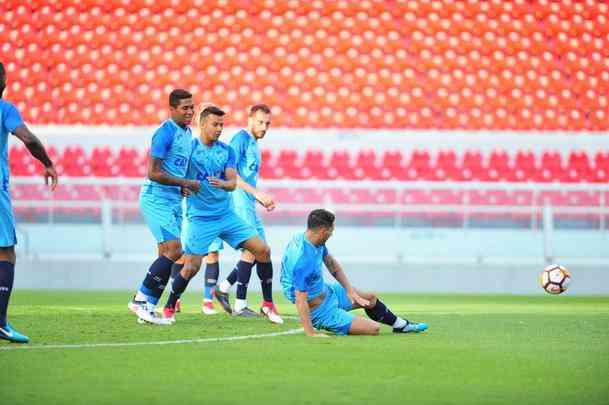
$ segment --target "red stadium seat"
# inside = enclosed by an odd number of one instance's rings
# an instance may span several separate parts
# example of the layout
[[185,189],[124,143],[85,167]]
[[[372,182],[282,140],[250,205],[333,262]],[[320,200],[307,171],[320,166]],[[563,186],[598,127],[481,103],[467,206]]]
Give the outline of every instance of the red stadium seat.
[[480,181],[487,180],[488,176],[485,168],[483,165],[481,152],[469,150],[464,153],[462,166],[463,170],[463,178],[466,180],[478,180]]
[[[511,157],[505,150],[496,149],[485,155],[477,150],[466,150],[461,159],[452,151],[442,150],[433,156],[426,150],[413,150],[407,163],[399,150],[387,150],[380,154],[369,148],[355,153],[355,160],[348,150],[338,150],[328,153],[321,150],[306,150],[302,156],[292,149],[282,149],[276,155],[267,150],[262,151],[264,155],[261,177],[271,179],[287,178],[298,179],[396,180],[469,181],[474,180],[483,181],[606,182],[609,176],[609,152],[599,152],[593,156],[581,150],[573,151],[564,157],[557,151],[547,150],[537,154],[530,151],[519,150]],[[66,176],[78,177],[83,176],[145,178],[148,161],[148,151],[142,151],[129,147],[120,148],[116,154],[107,147],[93,147],[89,153],[79,146],[68,146],[61,150],[50,147],[48,151],[59,172]],[[42,173],[42,167],[23,146],[12,146],[9,151],[10,170],[13,176],[23,176],[38,175]]]
[[388,150],[383,153],[381,160],[381,175],[383,179],[404,179],[405,163],[404,165],[403,156],[401,152],[397,150]]
[[[290,2],[222,2],[190,9],[185,2],[118,1],[13,7],[13,2],[3,2],[1,32],[9,41],[2,49],[11,64],[11,87],[6,96],[18,103],[28,102],[25,119],[36,124],[156,125],[164,108],[164,97],[149,97],[147,111],[132,98],[122,96],[147,82],[164,92],[173,85],[176,72],[186,87],[194,87],[203,80],[216,101],[236,111],[262,99],[283,109],[274,119],[274,125],[293,127],[361,127],[418,128],[606,131],[609,127],[607,106],[587,92],[605,95],[609,89],[606,5],[603,1],[546,3],[528,2],[408,2],[404,4],[324,2],[323,7],[301,0]],[[96,91],[83,99],[78,92],[94,82],[111,91],[110,96],[98,99]],[[217,65],[221,62],[223,71],[242,66],[244,74],[208,72],[209,63]],[[34,97],[25,96],[42,81],[50,87]],[[188,21],[201,21],[200,31],[194,32]],[[458,68],[477,80],[465,80],[466,75],[451,75]],[[378,175],[369,166],[364,179]],[[395,114],[406,105],[411,112]],[[248,24],[243,24],[243,12],[248,13]],[[559,95],[566,89],[571,93],[567,98]],[[43,68],[29,69],[38,61]],[[347,96],[341,89],[349,82]],[[503,114],[496,114],[500,107],[507,108]],[[524,76],[533,71],[536,77]]]

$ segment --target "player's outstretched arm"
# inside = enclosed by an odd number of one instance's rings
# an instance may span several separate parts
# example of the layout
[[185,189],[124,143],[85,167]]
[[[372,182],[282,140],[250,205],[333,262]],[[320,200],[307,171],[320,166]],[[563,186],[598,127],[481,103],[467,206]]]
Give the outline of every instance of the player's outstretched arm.
[[353,304],[357,304],[362,307],[368,307],[370,304],[370,302],[364,298],[360,296],[352,286],[345,273],[338,261],[329,254],[324,257],[324,263],[329,271],[333,276],[345,289],[347,293]]
[[225,169],[225,176],[226,180],[223,180],[216,177],[211,176],[207,178],[209,184],[214,187],[223,189],[227,191],[234,191],[236,187],[237,183],[237,173],[235,169],[230,167]]
[[44,165],[44,171],[45,182],[48,186],[50,183],[51,190],[55,190],[58,182],[58,175],[44,147],[38,138],[30,131],[28,127],[24,124],[15,129],[14,135],[21,140],[32,155]]
[[310,317],[310,312],[307,300],[308,293],[296,290],[295,295],[296,306],[306,335],[312,337],[317,337],[328,336],[322,333],[318,333],[313,327]]
[[266,208],[269,212],[276,208],[276,206],[273,197],[269,194],[262,191],[254,187],[248,183],[242,180],[240,176],[237,175],[237,187],[241,189],[254,196],[254,197],[262,206]]
[[186,179],[170,175],[161,169],[163,160],[159,158],[151,157],[149,161],[147,175],[149,179],[161,184],[168,185],[179,186],[195,193],[199,191],[200,185],[199,181],[195,180]]

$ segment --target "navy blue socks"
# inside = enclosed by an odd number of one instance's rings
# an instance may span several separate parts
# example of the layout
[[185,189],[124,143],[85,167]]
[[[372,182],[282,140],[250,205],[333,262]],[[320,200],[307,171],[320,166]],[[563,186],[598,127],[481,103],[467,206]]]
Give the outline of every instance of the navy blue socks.
[[148,297],[148,301],[153,304],[156,304],[161,296],[169,279],[173,263],[175,262],[164,256],[159,256],[151,265],[143,282],[139,290]]
[[395,324],[397,318],[395,314],[393,314],[379,298],[376,304],[373,308],[367,309],[366,307],[365,311],[369,318],[375,321],[391,326]]
[[257,274],[260,279],[263,297],[263,300],[267,302],[273,302],[272,293],[272,283],[273,273],[272,262],[263,263],[261,262],[257,262]]
[[177,274],[181,271],[184,266],[184,264],[180,264],[176,262],[172,265],[171,270],[171,280],[173,280]]
[[238,277],[238,270],[236,266],[231,272],[226,279],[230,285],[234,285],[237,281]]
[[179,272],[173,277],[173,281],[171,287],[171,292],[169,296],[168,300],[165,306],[167,308],[175,308],[176,303],[177,301],[185,290],[188,284],[189,280],[183,278],[180,272]]
[[237,281],[236,298],[244,300],[246,299],[248,286],[250,280],[253,263],[250,263],[240,260],[237,264],[235,268],[237,271]]
[[211,301],[212,299],[212,293],[217,284],[219,275],[219,263],[207,263],[206,265],[204,281],[204,299]]
[[0,261],[0,327],[6,326],[7,320],[7,310],[12,289],[13,285],[14,277],[14,264],[7,261]]

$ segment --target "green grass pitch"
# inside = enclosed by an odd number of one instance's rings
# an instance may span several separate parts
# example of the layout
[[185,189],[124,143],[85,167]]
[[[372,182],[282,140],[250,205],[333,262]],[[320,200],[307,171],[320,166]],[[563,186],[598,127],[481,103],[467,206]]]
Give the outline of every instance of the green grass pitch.
[[[199,311],[199,294],[185,294],[183,311],[173,327],[155,327],[138,324],[126,308],[129,292],[54,291],[50,292],[17,290],[13,296],[9,314],[14,326],[33,339],[27,350],[0,340],[0,403],[5,404],[221,404],[523,404],[609,404],[609,297],[539,296],[405,295],[387,294],[383,298],[394,311],[430,325],[429,332],[417,335],[393,335],[387,327],[379,337],[334,337],[327,339],[310,339],[300,333],[241,340],[208,339],[252,335],[265,335],[299,329],[298,320],[290,319],[282,326],[273,325],[262,319],[240,319],[222,314],[205,318]],[[278,302],[282,314],[296,315],[295,307],[284,301]],[[129,345],[79,347],[79,344],[134,343]],[[139,345],[148,342],[163,342],[176,340],[188,341],[181,343]],[[39,348],[43,345],[74,345],[78,347]],[[260,297],[251,295],[249,301],[256,304]]]

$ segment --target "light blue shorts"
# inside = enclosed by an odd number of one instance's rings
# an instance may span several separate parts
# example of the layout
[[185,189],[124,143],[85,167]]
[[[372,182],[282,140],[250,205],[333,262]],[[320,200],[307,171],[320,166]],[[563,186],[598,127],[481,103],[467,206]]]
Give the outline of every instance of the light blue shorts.
[[210,247],[215,238],[219,238],[223,240],[235,249],[239,248],[242,243],[251,238],[257,236],[257,232],[254,228],[243,221],[238,215],[231,210],[222,217],[213,219],[200,217],[194,217],[186,219],[187,225],[184,241],[184,250],[186,254],[193,255],[206,255],[210,251]]
[[208,253],[217,252],[221,250],[223,250],[223,243],[222,239],[218,238],[217,238],[213,240],[209,247],[208,252]]
[[10,196],[10,192],[8,190],[0,189],[0,247],[9,247],[17,244],[15,229],[15,223]]
[[180,197],[168,197],[156,195],[148,193],[142,193],[140,196],[140,206],[142,215],[155,238],[158,243],[174,240],[179,240],[180,238],[182,223],[182,202]]
[[[266,242],[266,237],[262,222],[256,212],[255,207],[253,208],[235,208],[235,213],[249,225],[254,227],[259,237]],[[218,251],[223,249],[223,243],[220,238],[216,238],[211,244],[209,248],[209,253]]]
[[324,329],[338,335],[347,335],[349,331],[355,315],[349,313],[353,308],[351,301],[348,297],[345,289],[338,283],[326,283],[325,286],[326,297],[320,306],[311,311],[311,320],[314,327],[318,329]]

